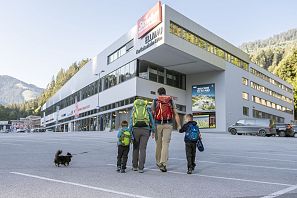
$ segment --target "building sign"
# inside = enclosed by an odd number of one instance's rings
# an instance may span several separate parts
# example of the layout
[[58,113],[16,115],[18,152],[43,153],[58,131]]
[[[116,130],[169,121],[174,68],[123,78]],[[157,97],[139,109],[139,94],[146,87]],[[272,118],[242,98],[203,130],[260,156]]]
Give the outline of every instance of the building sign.
[[162,10],[161,3],[159,0],[159,2],[137,21],[137,28],[138,38],[142,38],[144,35],[155,27],[160,23],[162,22]]
[[215,84],[205,84],[203,85],[196,85],[192,86],[192,110],[194,115],[194,119],[198,124],[200,128],[215,128],[216,126],[216,116],[215,109],[216,111],[215,100]]
[[163,39],[163,26],[158,27],[156,30],[155,30],[148,34],[144,37],[144,46],[143,46],[136,50],[136,54],[140,53],[157,43]]

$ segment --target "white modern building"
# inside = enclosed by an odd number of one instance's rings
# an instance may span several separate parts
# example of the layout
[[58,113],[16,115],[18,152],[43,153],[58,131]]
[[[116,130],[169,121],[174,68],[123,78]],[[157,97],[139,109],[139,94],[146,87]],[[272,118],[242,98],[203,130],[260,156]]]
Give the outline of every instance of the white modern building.
[[56,94],[47,101],[42,108],[42,125],[46,127],[64,131],[85,130],[102,130],[118,128],[121,120],[128,118],[135,98],[143,98],[151,100],[156,97],[158,87],[164,87],[174,100],[181,116],[187,113],[193,113],[203,131],[218,132],[225,132],[229,125],[242,118],[270,118],[278,122],[289,122],[294,119],[293,110],[293,89],[291,85],[260,67],[251,62],[248,55],[236,47],[166,5],[159,3],[137,21],[135,26],[89,62],[62,87]]

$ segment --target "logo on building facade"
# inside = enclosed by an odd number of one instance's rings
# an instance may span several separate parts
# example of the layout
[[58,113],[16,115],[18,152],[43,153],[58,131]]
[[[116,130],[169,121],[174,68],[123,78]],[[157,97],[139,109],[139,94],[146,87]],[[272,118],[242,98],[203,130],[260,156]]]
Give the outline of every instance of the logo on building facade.
[[158,28],[152,32],[145,36],[144,41],[145,41],[144,43],[145,45],[141,47],[137,50],[136,49],[136,54],[140,53],[145,50],[157,43],[163,39],[162,35],[163,33],[163,28],[162,26]]
[[137,28],[138,38],[142,38],[144,35],[155,27],[160,23],[162,22],[162,12],[161,3],[160,1],[144,15],[137,21]]

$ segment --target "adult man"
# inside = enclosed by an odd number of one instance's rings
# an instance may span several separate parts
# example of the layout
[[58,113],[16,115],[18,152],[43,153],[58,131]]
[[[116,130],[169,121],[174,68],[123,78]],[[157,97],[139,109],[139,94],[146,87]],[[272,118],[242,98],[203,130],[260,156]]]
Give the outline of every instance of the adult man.
[[166,169],[168,158],[168,152],[169,144],[171,139],[171,135],[173,127],[173,117],[177,123],[177,126],[179,130],[180,128],[180,121],[179,116],[176,110],[176,106],[173,101],[171,96],[167,96],[165,88],[162,87],[158,89],[158,95],[157,99],[154,99],[151,108],[154,115],[154,117],[156,125],[156,153],[155,155],[156,159],[156,163],[159,168],[162,172],[167,172],[167,167]]

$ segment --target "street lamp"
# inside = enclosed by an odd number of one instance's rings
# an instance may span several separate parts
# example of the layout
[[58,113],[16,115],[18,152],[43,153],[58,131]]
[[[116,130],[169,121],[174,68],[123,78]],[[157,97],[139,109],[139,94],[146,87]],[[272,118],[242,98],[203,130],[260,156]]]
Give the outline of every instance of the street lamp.
[[106,71],[102,70],[100,72],[95,74],[97,77],[98,75],[98,84],[97,88],[98,86],[97,91],[98,92],[97,99],[97,106],[98,112],[96,124],[97,126],[97,131],[101,130],[99,128],[99,114],[100,110],[99,99],[100,85],[100,75]]

